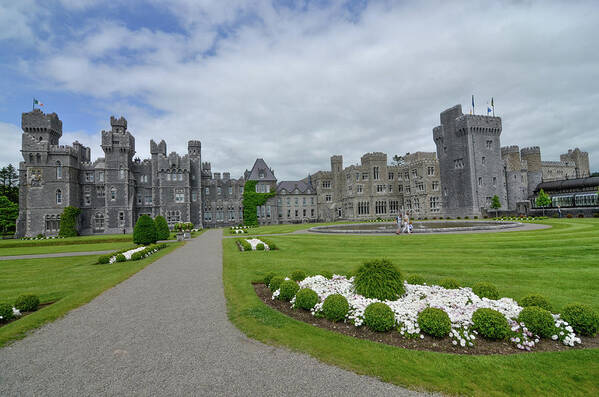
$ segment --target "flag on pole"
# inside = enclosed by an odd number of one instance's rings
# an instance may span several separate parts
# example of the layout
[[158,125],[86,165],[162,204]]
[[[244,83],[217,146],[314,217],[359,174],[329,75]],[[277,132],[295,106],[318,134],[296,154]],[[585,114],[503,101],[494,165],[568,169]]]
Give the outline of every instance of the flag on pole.
[[494,100],[492,96],[491,101],[491,105],[492,109],[493,117],[495,117],[494,108]]
[[34,109],[36,104],[37,105],[41,107],[45,105],[36,99],[34,97],[33,99],[33,107]]
[[474,96],[473,94],[472,97],[472,113],[470,114],[474,114],[475,105]]
[[492,112],[492,110],[489,106],[487,110],[487,115],[490,115],[488,114]]

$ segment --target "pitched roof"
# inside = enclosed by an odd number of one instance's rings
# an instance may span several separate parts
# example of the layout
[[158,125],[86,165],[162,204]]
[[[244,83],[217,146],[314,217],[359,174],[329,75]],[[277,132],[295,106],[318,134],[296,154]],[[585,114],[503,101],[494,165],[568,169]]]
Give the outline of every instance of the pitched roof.
[[[247,177],[247,180],[264,181],[276,181],[274,174],[271,169],[270,169],[262,158],[257,158],[250,172],[249,177]],[[262,170],[264,177],[260,178],[260,173]]]
[[298,189],[299,193],[306,194],[316,194],[315,189],[309,184],[303,181],[282,181],[277,185],[276,192],[279,193],[283,190],[287,191],[287,192],[291,193]]

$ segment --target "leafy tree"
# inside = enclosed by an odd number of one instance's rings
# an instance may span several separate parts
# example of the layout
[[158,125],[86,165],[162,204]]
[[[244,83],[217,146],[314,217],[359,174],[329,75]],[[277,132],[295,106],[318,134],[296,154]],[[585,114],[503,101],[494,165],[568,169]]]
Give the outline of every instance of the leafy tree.
[[158,215],[154,220],[156,231],[156,236],[157,240],[167,240],[170,236],[170,230],[167,223],[166,219],[162,216]]
[[10,234],[15,232],[16,226],[16,220],[18,216],[19,208],[17,204],[11,201],[5,196],[0,196],[0,234]]
[[10,163],[9,165],[0,169],[0,195],[4,195],[11,201],[18,204],[18,177],[17,170]]
[[541,189],[536,199],[536,204],[538,207],[542,207],[543,211],[543,217],[544,215],[544,211],[545,207],[551,204],[551,199],[549,195],[545,193],[543,189]]
[[71,206],[66,206],[61,214],[60,225],[59,236],[66,237],[73,237],[78,235],[77,224],[78,217],[82,211],[79,208]]
[[494,209],[495,209],[496,214],[496,218],[498,215],[498,211],[497,211],[501,206],[501,204],[498,196],[496,195],[495,194],[492,198],[491,203],[491,208]]
[[134,228],[133,239],[133,243],[137,244],[145,245],[157,242],[156,241],[156,229],[155,224],[151,217],[145,214],[140,216]]
[[393,161],[393,165],[403,165],[405,162],[405,157],[409,155],[411,153],[407,152],[405,155],[405,156],[394,155],[392,159]]

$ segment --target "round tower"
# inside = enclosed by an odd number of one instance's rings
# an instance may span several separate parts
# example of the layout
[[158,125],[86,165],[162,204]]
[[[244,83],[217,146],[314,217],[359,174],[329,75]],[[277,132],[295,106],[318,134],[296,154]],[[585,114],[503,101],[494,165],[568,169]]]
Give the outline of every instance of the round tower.
[[527,196],[532,196],[536,188],[542,181],[542,175],[541,154],[539,146],[530,147],[521,149],[521,159],[527,162],[527,181],[528,179],[527,188]]

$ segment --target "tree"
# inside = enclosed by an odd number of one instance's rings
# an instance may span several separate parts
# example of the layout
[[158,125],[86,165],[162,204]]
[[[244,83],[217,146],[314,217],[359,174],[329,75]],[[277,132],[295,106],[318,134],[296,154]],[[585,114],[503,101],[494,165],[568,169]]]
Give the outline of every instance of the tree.
[[165,240],[169,239],[170,235],[170,230],[167,223],[166,219],[162,216],[158,214],[154,220],[156,231],[156,236],[157,240]]
[[393,165],[403,165],[405,162],[405,157],[409,155],[411,153],[407,152],[405,155],[405,156],[394,155],[392,159],[393,161]]
[[536,204],[538,207],[542,207],[543,211],[543,217],[544,215],[544,211],[545,207],[551,204],[551,199],[549,195],[545,193],[543,189],[541,189],[536,199]]
[[501,204],[498,196],[496,195],[495,194],[492,198],[491,203],[491,208],[494,209],[495,209],[496,214],[496,218],[498,215],[498,211],[497,211],[501,206]]
[[157,242],[156,241],[156,229],[155,224],[151,217],[147,215],[141,215],[138,220],[134,228],[133,238],[133,242],[136,244],[145,245]]
[[0,169],[0,194],[5,196],[14,203],[18,203],[18,175],[15,168],[10,163],[9,165]]
[[16,226],[16,220],[18,216],[19,210],[18,204],[12,202],[5,196],[0,196],[0,234],[10,234],[15,232]]
[[79,208],[71,206],[66,206],[61,214],[60,225],[59,236],[66,237],[73,237],[78,235],[77,225],[78,217],[82,211]]

